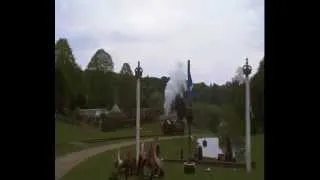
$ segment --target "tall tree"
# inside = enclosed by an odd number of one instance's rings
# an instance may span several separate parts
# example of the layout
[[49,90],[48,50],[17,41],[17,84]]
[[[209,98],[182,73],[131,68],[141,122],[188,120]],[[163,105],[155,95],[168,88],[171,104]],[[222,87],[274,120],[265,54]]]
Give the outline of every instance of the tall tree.
[[111,72],[104,73],[103,71],[96,71],[86,70],[84,74],[84,80],[85,94],[87,101],[87,106],[92,108],[105,107],[111,108],[113,106],[115,98],[114,97],[114,88],[115,86],[116,88],[117,84],[116,74]]
[[[55,71],[57,72],[57,79],[55,83],[58,84],[65,84],[65,90],[67,95],[65,101],[70,103],[68,103],[69,108],[73,109],[76,105],[77,107],[76,99],[76,95],[81,94],[82,88],[82,71],[80,67],[76,62],[71,49],[67,40],[62,38],[63,39],[59,39],[56,43],[55,50],[55,64],[56,62],[55,68],[59,70]],[[59,82],[60,80],[65,82]]]
[[128,63],[124,63],[120,71],[120,74],[133,75],[130,65]]
[[91,59],[87,67],[88,70],[93,70],[107,72],[113,72],[114,68],[114,63],[113,65],[112,57],[106,52],[102,49],[98,49]]
[[237,138],[242,136],[243,138],[244,134],[245,126],[243,118],[240,117],[237,113],[235,109],[234,105],[230,104],[225,104],[221,106],[221,122],[219,125],[219,130],[222,130],[223,134],[228,136],[231,138]]
[[255,128],[259,128],[259,129],[263,130],[264,126],[264,57],[260,63],[257,73],[252,77],[251,82],[251,99],[253,115],[253,123],[255,124]]
[[64,38],[60,38],[56,43],[55,48],[55,60],[58,66],[62,67],[62,64],[68,64],[68,63],[72,66],[77,66],[75,59],[73,55],[72,50],[69,45],[68,40]]
[[67,103],[68,97],[68,85],[64,76],[59,68],[55,68],[55,106],[56,110],[63,111],[61,110],[65,107],[67,107],[68,101]]

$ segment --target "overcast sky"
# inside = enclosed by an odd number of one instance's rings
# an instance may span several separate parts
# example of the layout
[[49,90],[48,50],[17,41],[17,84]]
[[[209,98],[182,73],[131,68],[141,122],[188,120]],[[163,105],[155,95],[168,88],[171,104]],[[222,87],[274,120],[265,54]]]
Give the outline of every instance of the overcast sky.
[[160,77],[167,76],[177,62],[191,60],[191,74],[194,82],[199,82],[223,84],[234,76],[238,66],[243,66],[245,57],[249,57],[249,62],[253,67],[253,73],[255,73],[260,61],[264,55],[264,0],[259,0],[55,0],[55,39],[67,38],[73,51],[77,63],[84,69],[97,49],[102,48],[111,55],[115,66],[115,71],[119,71],[124,62],[128,62],[133,70],[140,60],[145,75]]

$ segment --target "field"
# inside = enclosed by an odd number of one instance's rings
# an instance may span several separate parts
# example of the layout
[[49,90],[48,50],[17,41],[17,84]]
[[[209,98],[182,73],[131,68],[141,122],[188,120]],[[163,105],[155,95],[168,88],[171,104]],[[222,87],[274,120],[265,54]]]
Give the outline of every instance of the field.
[[[183,174],[183,168],[182,164],[178,163],[170,163],[166,162],[164,165],[165,171],[165,179],[173,180],[176,179],[183,179],[187,180],[196,179],[200,179],[204,180],[209,179],[248,180],[260,180],[264,179],[264,135],[260,135],[253,137],[252,159],[256,162],[256,167],[251,174],[247,174],[244,169],[240,169],[220,168],[211,167],[211,172],[206,172],[205,170],[207,167],[201,165],[197,167],[195,175],[187,175]],[[101,179],[108,179],[110,174],[114,169],[114,159],[115,151],[108,151],[92,157],[77,166],[62,178],[64,180],[84,180],[93,179],[97,180]],[[182,146],[185,150],[187,147],[187,138],[183,139],[175,140],[160,141],[161,151],[161,156],[164,158],[175,158],[175,159],[179,157],[179,151]],[[121,152],[124,153],[128,151],[134,152],[134,147],[129,147],[121,150]]]
[[[121,137],[130,136],[135,136],[135,128],[124,128],[109,132],[102,132],[95,128],[87,126],[74,126],[60,121],[56,121],[55,126],[55,152],[56,156],[60,156],[65,154],[94,146],[102,145],[108,143],[113,143],[121,140]],[[162,134],[159,123],[155,122],[154,123],[146,124],[141,125],[142,129],[141,132],[141,136],[146,135],[158,135]],[[114,140],[106,142],[94,143],[91,144],[80,142],[87,139],[106,138],[115,138],[116,136],[120,140]],[[199,130],[193,129],[193,133],[208,133],[210,132]]]

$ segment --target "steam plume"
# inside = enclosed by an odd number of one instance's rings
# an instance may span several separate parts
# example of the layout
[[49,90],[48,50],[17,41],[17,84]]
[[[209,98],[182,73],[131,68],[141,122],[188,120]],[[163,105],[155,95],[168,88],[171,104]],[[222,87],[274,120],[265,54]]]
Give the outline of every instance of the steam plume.
[[187,77],[186,72],[186,68],[183,63],[179,62],[176,66],[174,70],[170,73],[170,79],[167,83],[165,89],[165,96],[164,109],[165,115],[168,115],[171,111],[171,106],[175,99],[176,95],[178,95],[183,96],[183,92],[187,90],[186,77]]

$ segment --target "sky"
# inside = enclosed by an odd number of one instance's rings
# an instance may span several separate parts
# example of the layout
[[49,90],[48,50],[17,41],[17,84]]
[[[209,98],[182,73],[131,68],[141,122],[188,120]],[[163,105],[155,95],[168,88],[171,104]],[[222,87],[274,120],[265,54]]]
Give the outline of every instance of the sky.
[[84,70],[91,58],[98,49],[102,48],[111,55],[115,67],[115,71],[119,72],[124,62],[128,62],[133,70],[140,60],[144,76],[151,76],[155,77],[168,76],[177,62],[186,62],[190,58],[192,79],[194,83],[200,82],[222,84],[232,79],[236,74],[237,68],[245,63],[245,57],[249,58],[249,63],[253,69],[252,75],[256,72],[259,64],[264,55],[264,0],[258,0],[55,0],[55,40],[62,38],[67,38],[77,62]]

